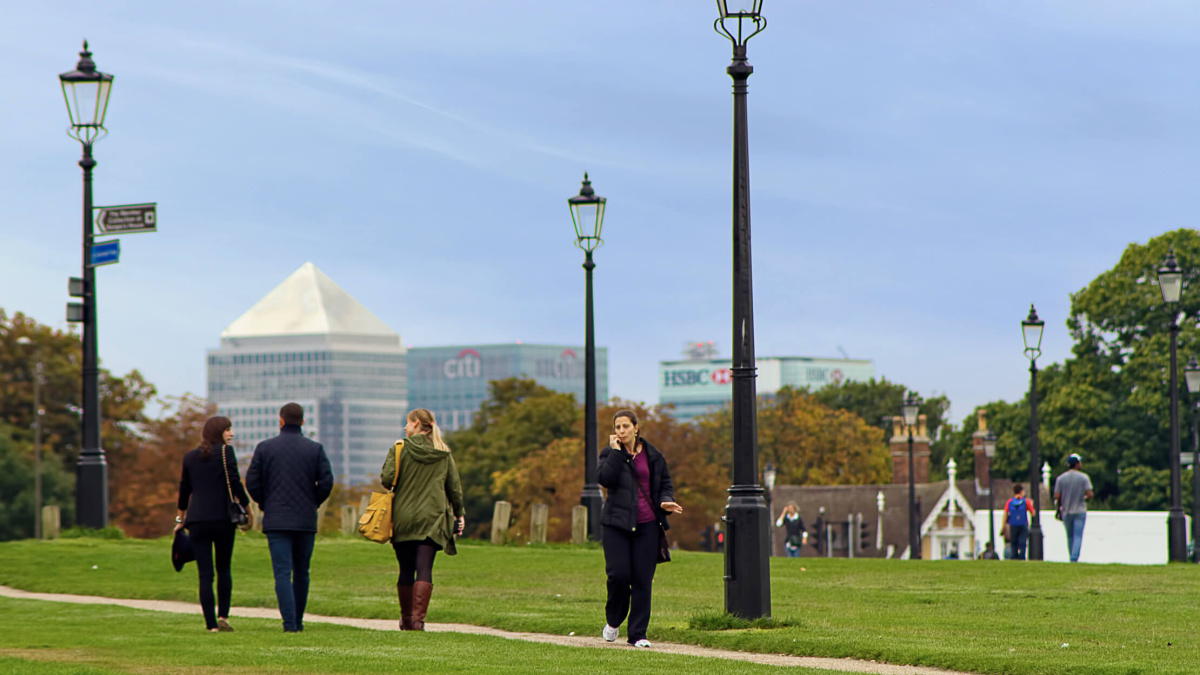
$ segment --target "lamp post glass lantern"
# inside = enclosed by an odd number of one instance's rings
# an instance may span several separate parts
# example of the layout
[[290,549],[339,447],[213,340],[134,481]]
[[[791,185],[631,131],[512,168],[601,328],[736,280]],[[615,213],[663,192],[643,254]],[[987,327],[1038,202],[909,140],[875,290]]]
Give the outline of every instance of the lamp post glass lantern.
[[762,0],[717,0],[718,13],[713,29],[732,43],[732,60],[726,70],[733,83],[732,226],[733,331],[732,388],[733,484],[730,488],[724,518],[728,535],[725,550],[725,608],[728,613],[750,620],[770,616],[770,519],[758,474],[756,370],[754,344],[750,200],[749,184],[750,179],[747,100],[747,82],[754,69],[746,59],[746,42],[767,27],[762,13]]
[[91,263],[93,227],[92,172],[97,163],[92,156],[93,143],[107,133],[104,124],[114,76],[97,70],[85,40],[75,70],[59,75],[71,124],[68,133],[82,144],[82,157],[79,164],[83,171],[83,224],[82,266],[83,270],[82,323],[82,446],[77,466],[76,497],[76,523],[85,527],[101,529],[107,526],[108,516],[107,468],[100,433],[97,296],[94,269]]
[[913,392],[909,392],[901,407],[902,414],[908,433],[908,473],[909,495],[908,511],[909,531],[909,559],[922,559],[922,553],[917,523],[918,515],[916,510],[915,483],[914,436],[916,426],[919,419],[919,410],[922,400]]
[[1170,414],[1170,437],[1169,460],[1171,485],[1170,504],[1168,515],[1168,552],[1170,561],[1183,562],[1187,560],[1186,523],[1183,513],[1180,456],[1180,434],[1178,414],[1178,373],[1177,350],[1179,328],[1178,323],[1178,304],[1181,298],[1183,273],[1177,262],[1172,248],[1168,252],[1157,274],[1159,286],[1163,301],[1169,312],[1170,351],[1169,376]]
[[1037,314],[1035,307],[1031,304],[1029,315],[1021,323],[1024,346],[1024,353],[1030,362],[1030,449],[1029,482],[1034,504],[1034,512],[1030,520],[1027,550],[1028,560],[1043,560],[1043,537],[1040,525],[1040,499],[1041,491],[1038,475],[1038,469],[1041,463],[1038,445],[1037,392],[1037,370],[1036,361],[1041,353],[1040,345],[1042,340],[1044,322]]
[[1196,546],[1200,539],[1200,404],[1195,403],[1194,399],[1196,394],[1200,393],[1200,364],[1193,355],[1184,371],[1186,385],[1189,393],[1193,395],[1192,412],[1192,480],[1193,494],[1192,517],[1192,545],[1193,549],[1188,558],[1193,562],[1200,561],[1197,555]]
[[585,171],[579,194],[567,199],[576,234],[576,245],[585,252],[585,343],[585,474],[580,503],[587,508],[588,536],[593,541],[600,541],[600,522],[603,499],[597,479],[598,457],[598,438],[594,325],[592,272],[595,266],[592,254],[602,243],[601,235],[606,203],[606,199],[595,194],[588,176]]
[[996,450],[996,435],[989,430],[982,440],[982,445],[988,464],[987,474],[988,478],[988,500],[989,522],[989,534],[987,547],[983,555],[983,559],[999,559],[995,549],[994,502],[994,493],[993,462]]

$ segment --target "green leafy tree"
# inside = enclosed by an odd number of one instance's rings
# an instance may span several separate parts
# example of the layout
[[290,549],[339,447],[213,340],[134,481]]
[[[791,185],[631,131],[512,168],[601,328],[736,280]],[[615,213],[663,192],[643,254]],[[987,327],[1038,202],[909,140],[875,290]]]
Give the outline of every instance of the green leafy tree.
[[555,440],[578,436],[575,425],[582,420],[583,412],[572,395],[555,392],[530,379],[510,378],[489,383],[489,398],[482,405],[470,428],[450,434],[447,440],[453,451],[463,482],[468,524],[474,536],[483,536],[489,531],[494,501],[504,497],[492,489],[496,474],[512,468],[523,458],[546,449]]
[[[0,541],[34,537],[35,531],[34,524],[35,512],[35,463],[32,443],[22,443],[14,439],[12,428],[0,423],[0,496]],[[73,522],[74,504],[74,476],[64,470],[58,462],[42,462],[42,505],[59,505],[63,523]]]
[[[1065,323],[1074,341],[1071,359],[1043,367],[1038,376],[1039,447],[1041,458],[1051,466],[1053,479],[1066,470],[1066,456],[1078,452],[1095,487],[1097,508],[1166,508],[1170,500],[1164,476],[1169,476],[1169,325],[1172,311],[1179,311],[1179,384],[1181,395],[1181,425],[1186,449],[1188,409],[1182,369],[1191,354],[1200,355],[1200,337],[1194,321],[1200,314],[1200,233],[1187,229],[1166,233],[1143,244],[1129,244],[1114,267],[1102,273],[1071,297],[1071,314]],[[1028,481],[1030,430],[1029,395],[1014,403],[988,403],[989,427],[998,435],[996,473],[1017,481]],[[1165,307],[1157,283],[1157,269],[1171,247],[1184,273],[1184,291],[1178,307]],[[954,453],[970,456],[970,436],[977,429],[973,413],[950,438]],[[1190,502],[1189,489],[1185,483],[1183,499]]]
[[[891,435],[891,418],[901,414],[901,406],[911,388],[899,383],[890,382],[886,378],[872,379],[864,382],[848,381],[827,384],[811,394],[815,401],[829,408],[854,413],[869,425],[881,428],[885,442]],[[931,440],[931,471],[934,478],[944,478],[945,464],[952,455],[958,463],[960,475],[963,471],[973,471],[973,455],[958,456],[950,439],[951,427],[946,421],[951,402],[944,394],[922,398],[921,414],[925,415],[928,433]]]

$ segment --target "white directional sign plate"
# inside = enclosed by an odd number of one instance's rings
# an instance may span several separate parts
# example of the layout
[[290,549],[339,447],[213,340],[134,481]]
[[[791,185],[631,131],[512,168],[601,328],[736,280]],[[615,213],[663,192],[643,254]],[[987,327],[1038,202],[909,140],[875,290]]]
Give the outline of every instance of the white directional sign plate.
[[98,213],[96,219],[97,226],[103,234],[113,235],[128,234],[146,232],[156,232],[156,203],[98,207]]

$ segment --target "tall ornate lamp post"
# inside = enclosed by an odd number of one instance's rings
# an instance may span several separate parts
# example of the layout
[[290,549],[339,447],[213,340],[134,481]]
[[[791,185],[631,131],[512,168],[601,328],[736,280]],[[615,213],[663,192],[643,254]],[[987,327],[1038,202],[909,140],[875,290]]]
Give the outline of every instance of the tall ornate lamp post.
[[1027,556],[1029,560],[1043,560],[1043,537],[1040,525],[1040,498],[1041,490],[1038,472],[1040,460],[1038,441],[1037,394],[1037,373],[1036,360],[1041,353],[1040,346],[1045,322],[1039,318],[1032,303],[1029,315],[1021,324],[1024,344],[1024,353],[1030,362],[1031,383],[1029,396],[1031,417],[1030,424],[1030,449],[1029,482],[1034,503],[1034,512],[1030,521]]
[[984,453],[988,461],[988,500],[989,522],[989,534],[987,547],[982,557],[986,559],[1000,559],[996,552],[994,542],[995,535],[994,518],[994,487],[993,462],[996,450],[996,435],[989,430],[982,442]]
[[1180,438],[1178,412],[1178,385],[1177,344],[1179,328],[1177,320],[1178,306],[1181,296],[1183,275],[1171,248],[1158,272],[1158,280],[1162,298],[1170,312],[1170,372],[1169,376],[1170,398],[1170,457],[1171,501],[1168,517],[1169,561],[1186,562],[1186,524],[1181,501]]
[[[1193,459],[1192,463],[1193,483],[1192,529],[1193,554],[1192,561],[1196,562],[1198,558],[1195,548],[1200,540],[1200,406],[1193,404],[1189,407],[1193,407],[1192,421]],[[1184,371],[1185,380],[1189,393],[1194,395],[1200,392],[1200,365],[1193,355]]]
[[733,443],[733,478],[724,518],[728,534],[725,550],[725,607],[727,612],[748,619],[770,616],[769,535],[770,523],[758,478],[754,333],[751,254],[747,104],[747,81],[753,70],[746,58],[746,42],[766,28],[766,19],[761,15],[762,0],[717,0],[719,15],[713,27],[733,43],[733,60],[726,70],[733,81],[734,109],[733,170],[733,382],[732,415]]
[[918,515],[916,510],[915,485],[914,434],[919,417],[920,398],[914,392],[910,392],[902,404],[902,414],[905,424],[908,429],[908,467],[909,501],[908,510],[910,559],[922,559],[921,545],[917,523]]
[[100,426],[97,300],[94,267],[90,264],[93,232],[92,171],[96,164],[92,156],[92,145],[106,133],[104,122],[114,76],[97,71],[85,40],[76,70],[59,75],[71,122],[70,135],[81,143],[83,154],[79,164],[83,171],[83,304],[82,369],[83,409],[82,414],[82,447],[77,467],[76,504],[76,520],[79,525],[100,530],[108,525],[108,508],[107,464],[101,442]]
[[600,541],[602,496],[597,479],[598,445],[593,296],[592,274],[594,268],[593,251],[602,244],[601,233],[606,204],[606,198],[596,195],[585,171],[579,194],[567,199],[576,233],[576,245],[585,252],[584,268],[586,277],[585,326],[585,479],[580,503],[587,508],[589,539]]

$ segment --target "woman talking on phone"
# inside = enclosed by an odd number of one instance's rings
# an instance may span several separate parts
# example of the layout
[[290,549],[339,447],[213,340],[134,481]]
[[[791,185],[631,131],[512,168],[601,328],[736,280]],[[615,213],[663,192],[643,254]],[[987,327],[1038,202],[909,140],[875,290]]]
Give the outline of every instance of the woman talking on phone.
[[673,487],[666,461],[660,452],[638,434],[637,416],[629,410],[619,410],[614,417],[614,434],[610,436],[610,444],[599,453],[597,481],[608,491],[601,515],[602,537],[607,581],[606,624],[601,634],[606,641],[615,641],[619,635],[619,627],[628,616],[627,639],[631,647],[650,648],[646,635],[651,611],[651,589],[658,558],[660,538],[668,527],[667,518],[668,513],[682,513],[682,507],[674,502]]

